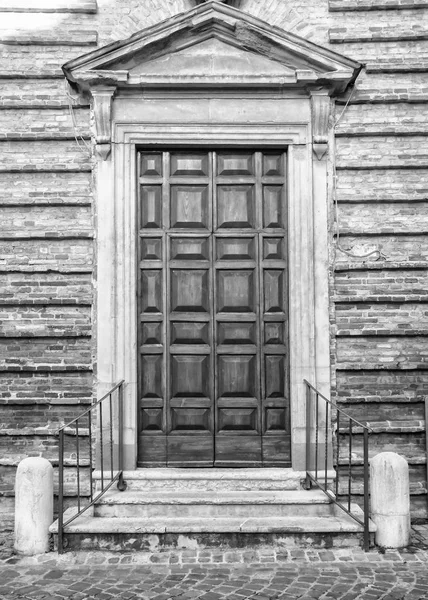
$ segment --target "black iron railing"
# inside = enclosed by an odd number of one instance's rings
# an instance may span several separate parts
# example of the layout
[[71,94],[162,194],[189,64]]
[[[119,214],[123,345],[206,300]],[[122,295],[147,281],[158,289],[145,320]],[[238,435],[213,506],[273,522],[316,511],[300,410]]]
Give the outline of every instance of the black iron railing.
[[[64,528],[96,503],[117,480],[117,488],[123,492],[126,488],[126,483],[123,479],[123,390],[124,380],[117,384],[104,396],[76,418],[59,429],[59,481],[58,504],[58,552],[62,553],[64,549]],[[75,469],[76,477],[77,510],[64,521],[64,468],[66,463]],[[100,471],[100,482],[95,491],[93,479],[94,464]],[[89,489],[85,497],[89,495],[89,501],[83,501],[82,485],[89,483]],[[93,440],[96,440],[98,450],[96,460],[94,460]],[[84,473],[89,469],[89,482],[84,477]]]
[[[368,443],[370,428],[356,420],[328,399],[306,380],[303,381],[306,387],[306,488],[309,489],[313,483],[320,489],[338,506],[364,528],[364,549],[368,552],[370,543],[369,530],[369,456]],[[362,461],[363,465],[363,518],[360,512],[357,516],[351,509],[353,473],[353,464],[355,463],[354,438],[356,434],[363,435]],[[332,416],[335,421],[335,447],[332,446]],[[330,484],[334,461],[336,466],[335,482]],[[342,475],[340,471],[340,464],[344,464],[348,467],[346,473]],[[337,499],[344,497],[343,503]],[[346,436],[347,442],[341,443]]]

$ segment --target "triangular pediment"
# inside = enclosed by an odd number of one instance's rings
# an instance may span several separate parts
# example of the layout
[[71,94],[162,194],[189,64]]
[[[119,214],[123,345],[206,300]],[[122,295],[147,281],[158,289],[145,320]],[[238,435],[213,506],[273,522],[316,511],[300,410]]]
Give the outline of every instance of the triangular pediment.
[[294,74],[294,70],[278,62],[270,60],[265,57],[233,46],[219,39],[212,38],[173,53],[168,53],[158,58],[141,63],[129,69],[130,75],[143,75],[173,77],[177,75],[199,78],[205,77],[209,78],[228,77],[250,77],[256,73],[263,73],[267,76],[289,76]]
[[122,87],[197,86],[250,86],[265,87],[274,86],[287,87],[320,86],[329,87],[332,92],[341,93],[356,77],[361,68],[360,64],[288,32],[272,26],[235,8],[211,0],[194,9],[139,32],[126,40],[113,43],[71,61],[64,66],[64,71],[69,81],[85,88],[106,84],[118,85]]

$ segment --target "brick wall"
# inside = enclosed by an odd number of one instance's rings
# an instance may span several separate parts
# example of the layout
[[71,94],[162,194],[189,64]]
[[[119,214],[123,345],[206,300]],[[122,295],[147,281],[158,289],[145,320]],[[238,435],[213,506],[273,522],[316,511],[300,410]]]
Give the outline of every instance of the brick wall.
[[[372,454],[389,450],[400,453],[409,461],[413,515],[426,516],[426,488],[425,401],[428,389],[427,264],[428,173],[427,166],[427,114],[425,107],[428,91],[427,36],[428,2],[415,0],[329,0],[330,25],[328,38],[331,48],[364,62],[367,66],[359,79],[347,109],[336,128],[338,222],[341,246],[356,253],[379,248],[382,254],[380,260],[351,258],[337,250],[332,297],[334,308],[332,322],[333,396],[350,414],[372,425],[374,432],[371,437]],[[362,491],[362,473],[356,472],[353,490],[357,497]],[[340,115],[347,98],[338,100],[336,114]],[[347,457],[341,456],[341,468],[347,470]]]
[[[426,103],[428,96],[428,0],[242,0],[242,10],[367,64],[367,69],[361,74],[351,100],[336,129],[337,194],[341,247],[356,253],[375,248],[382,252],[381,260],[353,258],[338,251],[332,264],[331,321],[333,396],[356,417],[374,423],[374,450],[396,449],[410,461],[414,514],[425,514],[425,449],[424,400],[428,390],[426,265],[427,259],[428,149]],[[123,38],[193,6],[193,0],[149,0],[57,0],[55,10],[47,0],[0,0],[0,44],[3,55],[0,70],[0,309],[2,324],[0,344],[0,401],[1,423],[0,488],[2,513],[12,510],[14,468],[22,456],[43,454],[55,461],[55,428],[91,401],[93,384],[92,273],[94,262],[91,157],[82,141],[77,145],[61,69],[63,62],[117,39]],[[74,98],[73,109],[79,135],[90,140],[89,107],[85,98]],[[336,117],[343,111],[347,96],[338,100]],[[354,488],[357,497],[362,487],[357,473]],[[334,244],[336,228],[332,228],[330,240]]]

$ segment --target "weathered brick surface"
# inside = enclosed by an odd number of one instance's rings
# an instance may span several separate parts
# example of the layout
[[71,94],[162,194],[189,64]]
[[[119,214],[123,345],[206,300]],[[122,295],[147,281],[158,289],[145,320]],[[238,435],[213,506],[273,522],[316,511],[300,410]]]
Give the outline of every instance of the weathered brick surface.
[[90,166],[89,151],[85,149],[81,150],[77,145],[75,141],[30,141],[26,142],[16,141],[3,141],[0,148],[2,156],[2,161],[0,167],[0,172],[9,171],[33,170],[52,171],[86,171],[90,170]]
[[[14,490],[17,464],[10,462],[10,464],[3,464],[0,458],[0,518],[4,519],[4,514],[13,515],[14,507]],[[76,499],[77,479],[75,466],[65,466],[64,471],[64,495],[72,498],[66,502],[65,510],[69,506],[76,506]],[[81,484],[81,495],[85,496],[89,495],[89,468],[86,466],[81,468],[80,486]],[[50,460],[54,468],[53,474],[54,480],[54,512],[57,512],[58,476],[57,460]],[[0,534],[3,528],[0,530]]]
[[[356,135],[360,136],[374,134],[378,134],[401,133],[407,135],[420,133],[425,131],[427,120],[424,112],[419,104],[400,103],[402,104],[372,105],[368,104],[364,105],[359,104],[348,106],[340,120],[336,128],[336,135],[344,136],[347,135]],[[343,106],[338,105],[336,108],[336,118],[339,117],[343,110]]]
[[428,229],[428,203],[395,203],[378,205],[374,212],[372,203],[365,204],[352,204],[341,205],[339,209],[339,221],[340,231],[345,234],[363,234],[374,233],[378,234],[393,233],[418,233],[425,234]]
[[[330,43],[342,44],[346,42],[401,41],[405,41],[428,40],[428,30],[424,23],[427,19],[428,15],[428,11],[410,11],[393,17],[384,13],[376,16],[369,22],[363,18],[356,22],[353,18],[353,23],[348,25],[347,19],[340,27],[332,27],[329,31],[329,39]],[[414,24],[417,18],[417,14],[419,19],[419,24]]]
[[87,46],[97,46],[98,35],[96,31],[75,30],[69,29],[39,30],[41,29],[27,31],[23,30],[2,28],[0,31],[0,44],[9,45],[35,45],[40,46],[49,45],[86,47]]
[[10,173],[0,172],[0,205],[35,204],[87,204],[92,201],[91,178],[91,173],[78,173],[32,172]]
[[[391,42],[386,41],[378,42],[367,42],[345,43],[341,45],[341,52],[345,55],[350,56],[366,65],[367,71],[372,73],[379,72],[397,71],[400,72],[426,70],[428,65],[428,41],[422,40],[411,41]],[[336,44],[332,44],[333,48],[337,48]]]
[[[376,267],[388,268],[390,266],[399,264],[403,265],[407,264],[410,269],[414,263],[425,265],[428,255],[428,240],[425,236],[399,235],[377,235],[353,237],[349,235],[341,236],[340,241],[341,245],[344,249],[365,252],[375,249],[380,250],[385,258]],[[343,262],[349,264],[349,256],[337,251],[336,256],[337,263]],[[352,261],[353,266],[358,264],[358,259]]]
[[354,337],[344,337],[336,339],[336,356],[337,366],[342,369],[354,369],[358,370],[365,369],[426,369],[428,362],[428,336],[410,337],[403,336],[397,337],[372,337],[356,336]]
[[[409,488],[412,495],[426,494],[426,466],[417,464],[409,464]],[[363,479],[363,467],[357,466],[354,465],[352,469],[351,486],[351,494],[361,496],[357,503],[360,503],[363,492],[363,487],[362,483]],[[344,465],[339,468],[339,494],[345,496],[348,494],[348,469],[347,465]]]
[[0,0],[0,11],[11,12],[64,12],[95,12],[97,8],[96,0],[55,0],[55,3],[50,0]]
[[399,304],[395,303],[346,303],[336,304],[336,335],[428,335],[428,303],[420,303],[416,304],[408,303]]
[[[369,454],[369,459],[382,452],[397,452],[398,447],[400,455],[412,464],[425,463],[426,459],[424,455],[425,443],[425,433],[422,432],[418,433],[414,432],[410,435],[403,433],[373,433],[370,435]],[[363,436],[358,433],[354,434],[352,448],[352,464],[363,464]],[[345,466],[349,464],[348,435],[341,435],[339,463]]]
[[[0,405],[9,405],[18,411],[20,405],[28,407],[24,409],[29,418],[39,410],[33,407],[37,404],[46,405],[77,405],[89,403],[92,397],[93,378],[91,372],[49,372],[26,372],[22,373],[10,372],[0,372]],[[75,410],[81,412],[81,407],[77,406]],[[51,410],[48,406],[47,410]]]
[[[73,106],[83,106],[88,108],[88,99],[80,97],[74,93],[68,85],[66,86],[63,77],[56,79],[6,79],[2,80],[2,93],[0,99],[0,107],[30,108],[39,107],[56,107],[60,106],[68,108],[69,104],[69,99]],[[70,94],[71,98],[67,96],[66,90]],[[79,120],[77,113],[76,120]]]
[[376,429],[391,432],[392,429],[403,432],[409,429],[419,430],[424,427],[424,403],[397,403],[384,401],[380,404],[373,402],[367,402],[347,404],[340,405],[347,413],[360,422],[369,422],[372,429],[376,424]]
[[89,137],[89,109],[84,109],[74,110],[74,119],[77,126],[75,129],[70,112],[68,108],[57,108],[45,109],[27,109],[23,110],[13,109],[0,110],[0,138],[21,138],[30,139],[40,137],[61,139],[61,137],[74,138],[75,135]]
[[53,433],[63,425],[73,420],[76,416],[76,407],[73,405],[33,405],[30,411],[26,405],[15,405],[9,404],[0,406],[0,423],[1,421],[0,433],[6,430],[12,432],[12,435],[26,435],[30,430],[38,431],[40,434],[48,432]]
[[26,240],[14,241],[8,240],[0,241],[0,271],[12,271],[21,270],[32,271],[36,270],[45,271],[49,269],[77,271],[90,271],[92,267],[93,242],[89,240]]
[[[366,200],[373,200],[373,202],[394,201],[428,200],[428,169],[407,170],[399,169],[394,170],[380,169],[373,170],[345,170],[340,172],[337,184],[337,196],[339,200],[355,201]],[[378,207],[373,207],[374,214]]]
[[2,58],[1,72],[11,74],[26,74],[27,76],[44,75],[53,75],[62,76],[61,65],[83,53],[81,47],[61,46],[35,46],[27,45],[15,46],[7,44],[0,44],[0,50]]
[[44,207],[34,206],[10,207],[0,207],[0,239],[45,238],[69,237],[84,238],[93,238],[92,214],[90,207],[79,206],[75,207],[64,206],[56,207],[48,206]]
[[60,371],[67,370],[71,371],[90,370],[92,366],[90,340],[86,338],[52,338],[12,339],[2,338],[0,342],[0,371]]
[[[395,74],[389,73],[377,73],[375,74],[363,72],[359,75],[357,84],[353,91],[352,99],[349,104],[357,103],[361,104],[377,102],[381,103],[387,111],[386,104],[392,102],[425,102],[428,98],[428,73],[418,73],[416,72]],[[343,109],[343,105],[347,100],[344,98],[338,98],[337,102]]]
[[[414,403],[419,405],[423,403],[428,392],[428,370],[422,370],[417,372],[395,371],[361,371],[338,371],[336,375],[336,388],[335,397],[336,401],[349,405],[354,402],[374,404],[372,408],[367,406],[367,410],[376,411],[382,414],[384,403],[397,403],[403,410],[399,418],[403,418],[408,413],[410,418],[414,418]],[[409,405],[405,413],[403,403]],[[423,416],[418,412],[419,417]]]
[[418,8],[428,8],[428,0],[329,0],[329,7],[331,11],[360,11],[383,10],[404,10]]
[[337,163],[338,167],[346,167],[361,168],[370,167],[374,168],[385,167],[419,167],[426,168],[428,153],[428,138],[420,136],[408,137],[391,135],[391,136],[367,138],[340,138],[336,140],[337,158]]
[[0,239],[23,238],[37,238],[44,237],[48,238],[65,237],[93,237],[92,213],[90,207],[75,206],[71,207],[63,206],[56,207],[48,206],[33,206],[11,207],[0,207]]
[[0,273],[0,306],[5,304],[17,306],[21,305],[78,304],[88,305],[92,304],[93,288],[90,274],[34,273]]
[[[27,435],[16,435],[14,431],[8,430],[0,430],[0,451],[2,456],[7,456],[7,459],[3,459],[2,463],[16,466],[27,456],[42,456],[58,465],[58,437],[53,430],[50,435],[36,430],[36,433],[29,431]],[[70,436],[64,435],[64,459],[67,465],[71,466],[76,464],[76,443],[75,436]],[[88,442],[88,438],[81,434],[80,445],[80,459],[82,463],[86,462],[87,467],[89,458]]]
[[0,310],[0,319],[2,323],[1,337],[72,337],[91,336],[91,308],[86,306],[2,306]]
[[426,300],[428,296],[426,285],[426,281],[427,275],[425,270],[365,270],[363,269],[359,271],[345,272],[336,272],[335,276],[334,293],[337,300],[348,300],[352,301],[363,300],[372,300],[385,301],[392,300],[396,301],[413,300]]

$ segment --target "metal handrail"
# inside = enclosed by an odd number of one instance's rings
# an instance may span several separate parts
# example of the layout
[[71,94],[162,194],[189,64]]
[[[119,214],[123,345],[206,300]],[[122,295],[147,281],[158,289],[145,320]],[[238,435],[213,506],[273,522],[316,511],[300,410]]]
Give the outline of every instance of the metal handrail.
[[[326,494],[328,498],[364,528],[364,549],[368,552],[370,543],[369,530],[369,466],[368,437],[371,429],[351,416],[326,397],[305,379],[306,390],[306,489],[310,488],[313,483]],[[363,432],[363,489],[364,501],[363,520],[351,512],[352,454],[353,434]],[[341,494],[347,496],[347,504],[338,501],[339,487],[340,433],[344,431],[348,434],[348,456],[347,493]],[[336,468],[335,493],[328,488],[329,444],[329,411],[336,410]],[[319,402],[321,398],[325,403],[325,419],[323,436],[324,450],[324,457],[320,457],[319,447],[320,443],[320,425]],[[341,418],[348,422],[348,428],[341,429]],[[315,415],[313,420],[312,401],[315,395]],[[320,458],[323,466],[319,467]],[[355,427],[362,429],[357,431]]]
[[[118,383],[100,399],[94,403],[77,417],[63,426],[58,430],[59,440],[59,482],[58,505],[58,553],[64,553],[64,528],[95,504],[112,486],[117,481],[117,488],[123,492],[126,488],[126,483],[123,479],[123,392],[124,380]],[[77,512],[64,521],[64,467],[65,435],[75,438],[76,471],[77,477]],[[95,429],[98,433],[99,449],[99,464],[101,472],[101,490],[95,496],[93,486],[93,471],[94,467],[92,446],[93,428],[93,415],[97,416],[98,411],[98,425]],[[90,502],[81,507],[81,469],[89,465]],[[105,456],[104,451],[103,409],[106,404],[108,421],[107,438],[109,463],[106,470],[110,472],[110,477],[104,477]],[[80,438],[84,435],[89,438],[88,453],[90,459],[81,459]],[[114,418],[113,409],[113,399],[116,399],[117,409],[117,452],[114,451],[114,443],[115,439],[113,422]],[[79,427],[84,418],[87,423],[85,428]]]

